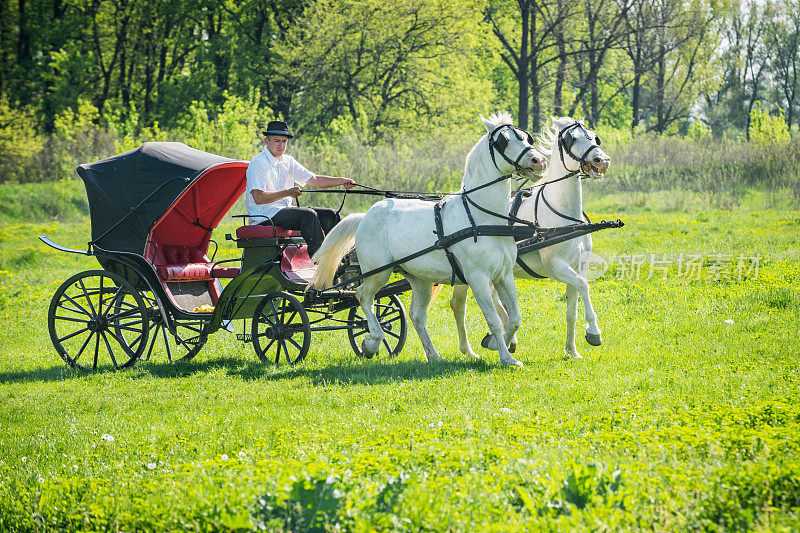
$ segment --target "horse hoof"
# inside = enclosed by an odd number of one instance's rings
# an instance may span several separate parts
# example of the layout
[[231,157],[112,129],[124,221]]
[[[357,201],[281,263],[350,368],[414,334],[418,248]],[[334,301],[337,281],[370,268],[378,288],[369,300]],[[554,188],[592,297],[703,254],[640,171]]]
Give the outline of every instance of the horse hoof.
[[509,367],[520,368],[524,366],[522,362],[517,360],[513,358],[512,358],[505,360],[501,360],[501,363],[505,366]]
[[361,354],[364,358],[368,359],[372,359],[377,352],[377,350],[374,352],[369,351],[366,347],[365,342],[365,338],[361,343]]
[[491,333],[487,333],[483,338],[481,341],[481,346],[485,349],[491,349],[490,346],[491,341],[493,337]]
[[511,353],[515,353],[517,347],[517,343],[511,343],[509,347],[509,352]]
[[587,343],[593,346],[600,346],[602,343],[600,334],[594,334],[587,332],[585,336]]

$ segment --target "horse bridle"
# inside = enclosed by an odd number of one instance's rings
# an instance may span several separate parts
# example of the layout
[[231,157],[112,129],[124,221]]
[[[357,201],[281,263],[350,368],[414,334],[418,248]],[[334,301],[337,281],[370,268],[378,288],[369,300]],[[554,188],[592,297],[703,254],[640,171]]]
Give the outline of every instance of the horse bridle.
[[[566,220],[580,224],[591,222],[584,210],[583,214],[585,220],[575,218],[560,212],[549,203],[544,195],[544,189],[546,185],[567,179],[573,176],[578,175],[582,177],[588,175],[588,171],[584,169],[591,163],[586,159],[589,153],[600,146],[600,138],[595,134],[595,142],[592,142],[588,149],[579,157],[572,152],[572,147],[576,140],[572,130],[579,129],[583,132],[586,138],[589,139],[589,131],[581,122],[576,122],[571,125],[563,129],[558,135],[558,145],[560,158],[563,166],[568,172],[566,175],[552,181],[541,184],[539,190],[536,195],[534,206],[534,221],[538,226],[538,207],[540,199],[554,214]],[[564,159],[564,151],[574,160],[578,162],[579,166],[577,170],[570,170],[567,166]]]
[[[518,171],[524,170],[519,163],[525,154],[533,149],[534,140],[531,134],[524,130],[520,130],[512,124],[502,124],[489,133],[489,144],[490,154],[494,165],[499,170],[495,157],[495,151]],[[516,160],[512,160],[504,153],[508,145],[510,140],[509,136],[510,132],[514,133],[518,140],[524,140],[522,136],[518,133],[520,131],[525,133],[529,146],[523,148]],[[511,130],[509,131],[501,131],[503,130]]]
[[[589,139],[589,131],[581,122],[574,122],[573,124],[563,129],[558,136],[558,143],[560,159],[564,168],[570,172],[570,176],[579,173],[585,175],[589,173],[583,168],[590,163],[586,158],[591,151],[600,146],[601,142],[599,136],[595,135],[596,144],[594,141],[589,147],[579,158],[571,151],[576,139],[572,130],[579,129],[583,132],[586,138]],[[579,166],[577,170],[573,171],[568,168],[565,162],[564,156],[565,150],[569,157],[578,162]]]

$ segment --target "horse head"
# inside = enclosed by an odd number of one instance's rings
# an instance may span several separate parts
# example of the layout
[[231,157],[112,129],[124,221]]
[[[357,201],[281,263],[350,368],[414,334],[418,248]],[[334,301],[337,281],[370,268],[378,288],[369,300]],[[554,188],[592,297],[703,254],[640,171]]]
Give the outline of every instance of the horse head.
[[488,152],[493,166],[501,175],[516,173],[529,177],[541,174],[548,164],[546,158],[535,149],[533,136],[526,131],[518,128],[514,125],[509,112],[494,113],[487,120],[481,114],[480,118],[486,128],[487,134],[478,144],[476,148],[485,142],[488,146]]
[[558,151],[560,160],[565,169],[569,172],[581,173],[594,179],[602,178],[610,165],[611,159],[600,147],[601,142],[599,136],[585,126],[582,119],[577,121],[569,117],[556,118],[552,117],[553,130],[550,141],[556,145],[551,147],[551,159],[553,151]]

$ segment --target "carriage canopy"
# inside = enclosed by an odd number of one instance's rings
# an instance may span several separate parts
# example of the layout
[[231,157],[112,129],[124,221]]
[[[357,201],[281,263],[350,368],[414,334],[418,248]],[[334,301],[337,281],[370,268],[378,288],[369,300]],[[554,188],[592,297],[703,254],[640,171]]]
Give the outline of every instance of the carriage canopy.
[[[211,232],[245,190],[245,173],[248,163],[201,151],[177,142],[148,142],[137,148],[99,161],[80,165],[76,170],[85,183],[90,210],[93,242],[104,249],[142,254],[151,232],[161,242],[178,246],[207,247]],[[114,228],[117,223],[130,213],[129,217]]]

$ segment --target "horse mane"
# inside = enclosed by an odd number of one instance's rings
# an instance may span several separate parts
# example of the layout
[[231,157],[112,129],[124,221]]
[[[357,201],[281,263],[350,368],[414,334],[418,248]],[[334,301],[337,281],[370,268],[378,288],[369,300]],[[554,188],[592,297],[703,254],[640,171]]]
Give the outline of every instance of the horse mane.
[[552,122],[556,120],[570,124],[576,121],[570,117],[560,117],[562,118],[551,117],[550,122],[545,124],[539,133],[536,137],[536,147],[538,152],[539,152],[547,158],[549,162],[552,156],[553,146],[558,136],[557,130],[552,126]]

